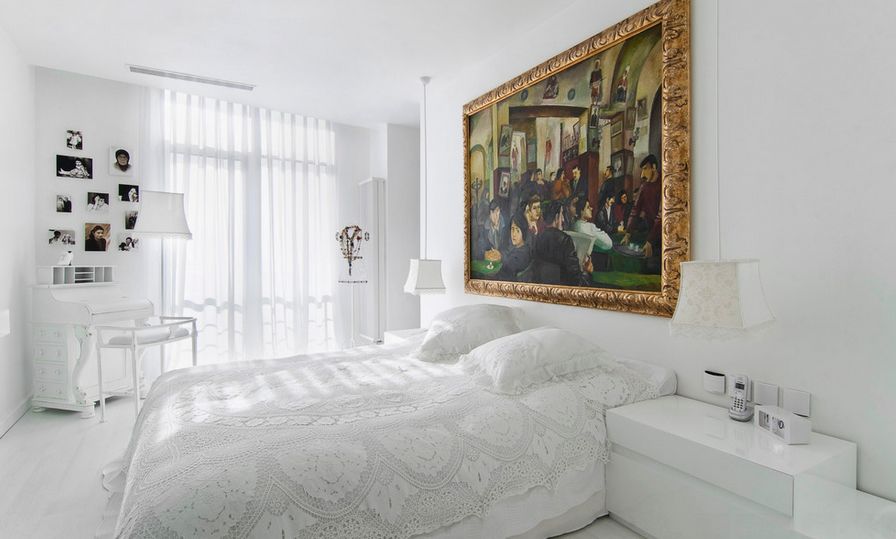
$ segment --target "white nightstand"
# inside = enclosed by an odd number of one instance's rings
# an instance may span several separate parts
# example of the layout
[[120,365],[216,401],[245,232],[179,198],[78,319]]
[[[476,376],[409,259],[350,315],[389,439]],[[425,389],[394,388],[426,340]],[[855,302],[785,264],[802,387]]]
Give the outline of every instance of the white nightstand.
[[410,328],[412,329],[392,330],[384,331],[384,344],[395,344],[402,343],[418,335],[425,334],[427,330],[426,328]]
[[812,494],[812,485],[820,480],[848,491],[855,491],[856,471],[856,444],[813,432],[808,445],[786,445],[748,423],[739,423],[728,418],[726,409],[678,396],[668,396],[613,409],[607,412],[607,428],[612,450],[607,470],[607,507],[612,516],[648,537],[667,538],[765,538],[804,537],[799,526],[801,515],[817,514],[819,501]]

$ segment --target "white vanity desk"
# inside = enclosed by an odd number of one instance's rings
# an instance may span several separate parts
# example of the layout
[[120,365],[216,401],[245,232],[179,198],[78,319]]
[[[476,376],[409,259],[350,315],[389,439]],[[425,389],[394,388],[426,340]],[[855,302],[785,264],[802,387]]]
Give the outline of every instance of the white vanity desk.
[[861,538],[896,537],[896,505],[856,490],[856,444],[814,432],[808,445],[787,445],[747,423],[729,420],[726,409],[675,395],[608,410],[607,425],[612,451],[607,470],[607,506],[611,516],[647,537],[692,539],[824,537]]
[[[83,417],[94,417],[94,403],[99,398],[95,348],[95,326],[102,324],[119,324],[130,325],[153,315],[153,305],[148,299],[128,297],[114,280],[111,266],[57,266],[38,268],[38,284],[32,287],[32,320],[33,336],[32,357],[34,372],[34,395],[31,403],[35,412],[47,408],[80,411]],[[111,358],[104,374],[104,383],[108,391],[127,392],[133,389],[130,367],[122,355],[116,360]]]

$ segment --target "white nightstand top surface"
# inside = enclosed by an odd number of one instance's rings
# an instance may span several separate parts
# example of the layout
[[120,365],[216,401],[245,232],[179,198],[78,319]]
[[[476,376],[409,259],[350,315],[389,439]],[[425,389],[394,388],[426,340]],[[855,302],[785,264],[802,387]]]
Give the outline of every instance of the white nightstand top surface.
[[856,451],[855,443],[812,432],[809,445],[788,445],[755,427],[752,422],[741,423],[730,419],[727,414],[727,409],[676,395],[672,395],[611,409],[607,412],[608,416],[614,415],[621,419],[634,422],[749,461],[782,473],[793,476],[815,467],[835,456]]

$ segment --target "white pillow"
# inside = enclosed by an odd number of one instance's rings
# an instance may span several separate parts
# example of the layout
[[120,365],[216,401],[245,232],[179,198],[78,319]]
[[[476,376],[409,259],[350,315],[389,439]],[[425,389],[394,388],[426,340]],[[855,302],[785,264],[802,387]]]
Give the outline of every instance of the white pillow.
[[476,347],[492,340],[519,332],[521,328],[518,321],[518,310],[503,306],[487,304],[477,304],[457,307],[441,312],[433,319],[420,347],[410,355],[424,361],[441,361],[456,360],[460,355],[468,353]]
[[494,340],[480,346],[461,358],[461,364],[467,373],[487,376],[494,391],[507,394],[519,394],[527,388],[565,376],[601,367],[615,368],[618,364],[610,354],[595,344],[569,331],[547,327],[541,327]]

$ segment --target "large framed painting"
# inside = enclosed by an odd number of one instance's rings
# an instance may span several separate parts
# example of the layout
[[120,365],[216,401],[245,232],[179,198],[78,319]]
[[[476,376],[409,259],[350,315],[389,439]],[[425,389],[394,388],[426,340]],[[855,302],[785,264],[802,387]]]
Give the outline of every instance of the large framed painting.
[[689,0],[662,0],[464,105],[463,115],[465,174],[465,288],[467,292],[671,317],[678,296],[681,262],[689,258],[689,165],[690,161]]

